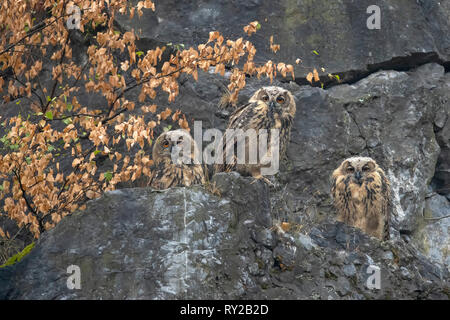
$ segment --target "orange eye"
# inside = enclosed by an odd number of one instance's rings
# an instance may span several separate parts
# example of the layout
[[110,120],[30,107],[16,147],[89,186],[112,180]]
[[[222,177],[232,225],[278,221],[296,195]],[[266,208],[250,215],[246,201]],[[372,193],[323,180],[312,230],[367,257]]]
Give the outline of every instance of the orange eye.
[[369,166],[364,166],[362,170],[366,172],[370,170]]
[[166,148],[170,147],[169,146],[169,142],[168,141],[164,141],[163,143],[163,147]]
[[349,172],[354,172],[354,168],[352,167],[348,167],[347,170]]
[[262,97],[262,100],[266,102],[269,101],[269,97],[266,95]]
[[279,102],[280,104],[285,102],[285,98],[281,96],[278,96],[276,100],[278,104]]

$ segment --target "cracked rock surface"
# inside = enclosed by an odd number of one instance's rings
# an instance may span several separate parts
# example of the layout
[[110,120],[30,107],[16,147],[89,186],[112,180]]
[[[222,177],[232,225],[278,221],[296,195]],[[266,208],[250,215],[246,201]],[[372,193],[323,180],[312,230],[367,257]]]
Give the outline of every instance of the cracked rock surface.
[[[44,234],[30,254],[14,266],[0,269],[0,299],[69,299],[144,298],[155,299],[178,298],[248,299],[259,298],[287,299],[448,298],[448,227],[449,219],[433,219],[445,216],[449,209],[448,193],[435,189],[435,168],[448,168],[448,158],[441,156],[448,148],[450,119],[449,76],[439,64],[427,64],[409,72],[380,71],[354,84],[344,84],[327,90],[294,84],[273,82],[292,91],[297,101],[297,111],[288,152],[288,161],[282,163],[279,173],[272,179],[276,187],[269,188],[262,183],[250,184],[252,179],[241,177],[236,173],[216,175],[213,179],[222,197],[211,195],[201,187],[177,188],[164,192],[153,192],[149,189],[121,189],[89,203],[87,210],[64,219],[55,229]],[[392,240],[383,244],[335,221],[329,193],[329,176],[344,158],[355,154],[372,156],[385,169],[392,184],[394,205]],[[210,119],[219,128],[225,127],[227,116],[218,112],[215,106],[220,86],[216,76],[202,73],[196,83],[186,82],[180,90],[181,109],[195,119],[204,119],[203,128],[211,127]],[[67,267],[73,264],[80,266],[82,274],[82,290],[67,290]],[[381,290],[367,290],[367,267],[377,265],[381,271]],[[261,80],[250,79],[240,98],[244,102],[259,86],[268,84]],[[284,233],[272,225],[285,220],[299,227],[292,232]]]
[[[87,210],[64,219],[56,228],[44,234],[30,254],[14,266],[0,269],[0,299],[145,298],[155,299],[176,298],[250,299],[257,298],[290,299],[448,298],[448,219],[434,219],[445,216],[449,209],[448,194],[434,188],[435,168],[448,168],[448,158],[440,156],[448,146],[450,77],[439,64],[427,64],[409,72],[380,71],[352,85],[346,84],[327,90],[289,83],[275,83],[291,90],[297,101],[297,111],[288,152],[288,161],[282,163],[279,173],[272,179],[275,187],[268,188],[264,183],[251,184],[251,178],[244,178],[235,173],[217,175],[211,179],[220,191],[220,198],[208,193],[202,187],[178,188],[163,192],[153,192],[149,189],[121,189],[89,203]],[[372,156],[385,169],[393,186],[394,208],[391,242],[381,243],[335,221],[329,193],[329,176],[344,158],[356,154]],[[215,99],[207,102],[206,97],[216,95],[219,88],[216,76],[202,73],[198,83],[187,82],[180,90],[183,111],[191,115],[212,119],[219,128],[225,126],[226,116],[214,110]],[[82,274],[82,290],[67,290],[67,267],[73,264],[80,266]],[[381,269],[381,290],[369,290],[366,283],[369,276],[367,269],[372,264]],[[265,82],[251,79],[239,98],[244,101]],[[274,226],[283,220],[297,226],[294,231],[284,233]],[[210,109],[208,114],[190,106],[200,106]],[[204,129],[212,124],[204,118]]]
[[[242,28],[247,24],[255,20],[260,22],[262,28],[248,39],[255,44],[258,53],[256,62],[275,61],[287,61],[294,65],[296,77],[304,78],[309,71],[305,66],[323,66],[330,73],[339,73],[344,81],[356,80],[379,68],[408,68],[428,62],[450,62],[450,3],[446,1],[413,1],[409,2],[381,0],[376,3],[380,11],[380,29],[371,30],[366,26],[371,15],[366,12],[370,5],[374,5],[373,1],[367,0],[352,1],[304,0],[280,0],[274,5],[273,1],[265,0],[239,1],[219,0],[206,2],[199,0],[185,2],[173,0],[166,0],[156,3],[156,11],[146,10],[142,18],[131,20],[125,16],[117,16],[117,24],[123,31],[132,29],[139,31],[143,48],[149,45],[169,43],[196,46],[207,41],[210,31],[216,30],[233,39],[246,36]],[[281,44],[281,50],[275,54],[269,49],[269,38],[273,35],[274,43]],[[292,63],[298,58],[302,58],[304,64],[298,65]],[[321,81],[330,81],[325,75]]]
[[[210,194],[201,187],[179,188],[160,192],[142,188],[126,189],[107,193],[100,198],[89,202],[85,211],[76,213],[65,219],[55,228],[42,236],[34,250],[18,264],[0,269],[0,299],[346,299],[401,298],[448,299],[448,271],[435,266],[404,241],[396,240],[382,243],[340,223],[327,221],[302,231],[280,232],[266,226],[271,223],[269,204],[258,200],[268,197],[268,187],[261,182],[250,184],[251,178],[245,178],[235,173],[222,173],[212,177],[221,193],[221,197]],[[67,268],[72,264],[80,267],[81,289],[67,289]],[[374,265],[380,268],[380,289],[368,289],[369,267]]]
[[[226,36],[237,38],[243,35],[242,26],[257,19],[263,27],[250,39],[258,49],[258,59],[289,62],[301,57],[304,66],[324,66],[327,72],[341,75],[342,84],[323,79],[326,89],[301,85],[310,69],[295,65],[295,82],[274,80],[274,84],[291,90],[297,102],[297,112],[293,126],[287,161],[282,163],[271,188],[235,174],[220,174],[212,178],[221,193],[220,198],[201,187],[177,188],[167,192],[153,192],[149,189],[121,189],[89,203],[87,210],[65,219],[53,230],[44,234],[30,254],[17,265],[0,269],[0,299],[145,298],[157,299],[174,298],[262,298],[287,299],[448,298],[450,260],[450,121],[450,1],[378,1],[382,12],[382,29],[369,31],[366,27],[368,1],[281,1],[274,7],[272,1],[166,1],[157,2],[156,13],[146,12],[140,20],[130,21],[122,16],[116,17],[119,30],[143,29],[137,48],[143,51],[168,42],[195,45],[206,41],[210,30],[219,30]],[[392,184],[394,211],[390,242],[381,243],[335,221],[330,195],[329,176],[342,160],[353,155],[371,156],[385,170]],[[203,128],[225,129],[230,112],[216,108],[228,80],[210,73],[199,72],[198,83],[185,76],[180,78],[180,94],[171,105],[163,93],[152,102],[160,108],[181,109],[193,129],[193,120],[201,120]],[[67,266],[79,264],[82,274],[82,291],[67,290]],[[269,85],[268,80],[246,79],[247,85],[240,93],[239,100],[244,103],[261,86]],[[366,284],[369,265],[377,265],[381,271],[381,290],[368,290]],[[106,103],[103,97],[86,92],[82,87],[77,97],[81,104],[100,108]],[[4,118],[26,112],[24,106],[12,101],[1,106],[0,115]],[[86,60],[87,43],[74,41],[74,61],[80,64]],[[267,49],[270,35],[282,46],[276,56]],[[136,101],[135,115],[142,104],[138,103],[139,90],[135,89],[126,93],[127,100]],[[283,221],[296,225],[295,230],[284,233],[274,226]],[[0,226],[14,235],[16,226],[1,216]],[[112,169],[107,159],[98,163],[99,172]],[[43,77],[44,85],[51,80],[50,66]],[[71,161],[61,160],[61,167],[71,170]],[[124,146],[121,154],[134,157]]]

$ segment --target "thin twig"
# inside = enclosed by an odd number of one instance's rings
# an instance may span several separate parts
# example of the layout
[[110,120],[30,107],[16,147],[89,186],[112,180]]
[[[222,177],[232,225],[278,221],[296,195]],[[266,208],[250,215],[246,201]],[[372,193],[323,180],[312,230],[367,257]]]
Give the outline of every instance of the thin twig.
[[446,216],[439,217],[427,218],[425,216],[424,220],[433,221],[437,221],[442,219],[449,218],[450,216],[450,215],[446,215]]

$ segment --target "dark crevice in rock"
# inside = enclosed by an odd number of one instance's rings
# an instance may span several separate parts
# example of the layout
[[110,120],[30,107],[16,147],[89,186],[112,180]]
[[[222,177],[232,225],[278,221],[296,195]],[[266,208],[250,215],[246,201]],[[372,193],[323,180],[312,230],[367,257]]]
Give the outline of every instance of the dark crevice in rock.
[[[438,144],[441,150],[436,163],[435,169],[435,173],[430,184],[432,191],[436,193],[447,197],[450,202],[450,169],[448,157],[450,153],[450,146],[449,148],[450,140],[445,136],[444,129],[446,127],[440,128],[434,123],[434,131],[436,138]],[[446,124],[450,121],[447,116]]]
[[376,72],[381,70],[385,70],[408,71],[428,63],[437,63],[443,65],[445,62],[440,58],[436,52],[432,52],[424,53],[417,52],[410,55],[411,56],[401,57],[395,57],[388,61],[383,62],[375,64],[369,64],[368,69],[371,73]]
[[[450,61],[443,61],[436,52],[431,52],[423,53],[417,52],[407,56],[399,57],[395,57],[388,61],[367,65],[367,70],[349,70],[332,74],[338,76],[340,80],[326,76],[321,76],[320,81],[312,84],[313,87],[321,87],[323,83],[323,88],[327,89],[337,85],[348,84],[352,84],[357,82],[376,72],[383,70],[409,71],[428,63],[436,63],[444,66],[446,72],[450,72]],[[295,81],[298,85],[312,85],[304,78],[296,78]],[[281,82],[289,82],[289,79],[282,79]]]
[[445,69],[446,74],[447,73],[450,72],[450,61],[446,61],[448,62],[444,62],[443,65]]
[[346,112],[351,120],[354,124],[357,129],[358,133],[358,137],[360,137],[364,142],[364,149],[357,152],[352,152],[350,149],[349,151],[351,154],[356,155],[361,154],[368,149],[366,137],[364,136],[359,123],[358,123],[354,114],[349,109],[349,104],[345,104],[344,107],[345,112]]

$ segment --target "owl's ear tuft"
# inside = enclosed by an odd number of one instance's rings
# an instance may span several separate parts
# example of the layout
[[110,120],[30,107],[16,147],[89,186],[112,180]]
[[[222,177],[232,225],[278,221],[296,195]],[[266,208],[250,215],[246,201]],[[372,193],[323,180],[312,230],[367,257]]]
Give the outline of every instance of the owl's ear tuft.
[[350,161],[346,160],[341,164],[341,168],[344,170],[346,170],[350,163]]

